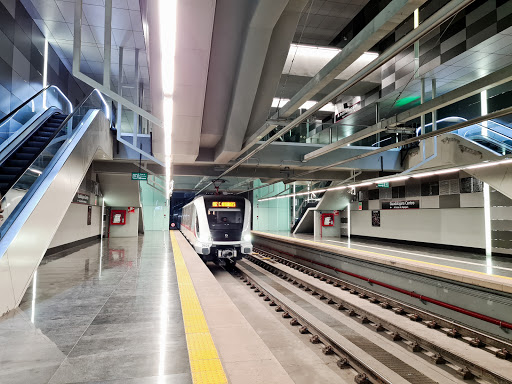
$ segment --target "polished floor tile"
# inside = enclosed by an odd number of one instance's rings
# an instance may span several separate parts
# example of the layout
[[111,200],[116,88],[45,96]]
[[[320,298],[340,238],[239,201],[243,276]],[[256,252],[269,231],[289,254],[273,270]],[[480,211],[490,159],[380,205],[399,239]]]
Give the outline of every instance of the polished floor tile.
[[168,232],[149,232],[143,237],[98,242],[49,256],[43,260],[18,309],[0,319],[0,384],[84,383],[117,383],[140,384],[165,383],[192,383],[173,257]]

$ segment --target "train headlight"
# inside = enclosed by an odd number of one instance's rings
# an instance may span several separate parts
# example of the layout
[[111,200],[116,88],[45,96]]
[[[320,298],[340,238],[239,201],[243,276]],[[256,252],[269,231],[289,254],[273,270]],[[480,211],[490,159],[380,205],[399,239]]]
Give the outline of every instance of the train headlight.
[[252,237],[250,233],[248,233],[244,235],[244,241],[249,242],[252,240]]

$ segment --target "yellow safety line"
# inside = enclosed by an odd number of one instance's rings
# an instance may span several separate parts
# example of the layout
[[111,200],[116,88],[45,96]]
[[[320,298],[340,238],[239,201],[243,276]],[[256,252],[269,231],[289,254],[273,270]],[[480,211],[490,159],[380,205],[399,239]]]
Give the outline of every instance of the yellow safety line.
[[[329,244],[317,241],[309,240],[307,239],[295,238],[274,234],[270,236],[280,237],[284,239],[290,239],[313,243],[316,244],[322,244],[329,247],[335,247],[347,249],[354,251],[377,255],[401,260],[405,260],[417,263],[425,264],[439,267],[452,269],[462,271],[469,272],[489,276],[512,280],[512,277],[505,276],[501,275],[489,274],[482,272],[466,269],[439,264],[418,260],[401,257],[370,251],[362,250],[343,246],[334,244]],[[267,235],[263,232],[260,232],[264,235]]]
[[171,240],[174,258],[185,330],[188,351],[193,383],[202,384],[219,384],[228,382],[207,324],[199,301],[178,243],[175,236],[174,231],[170,231]]

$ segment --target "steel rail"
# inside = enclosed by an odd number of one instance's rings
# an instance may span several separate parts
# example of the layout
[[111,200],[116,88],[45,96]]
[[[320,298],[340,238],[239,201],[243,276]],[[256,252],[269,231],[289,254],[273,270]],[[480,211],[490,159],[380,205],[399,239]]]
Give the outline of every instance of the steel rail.
[[[274,257],[280,258],[288,262],[296,264],[303,268],[308,269],[319,275],[333,279],[342,281],[345,285],[353,287],[353,289],[364,290],[373,296],[377,297],[381,296],[384,301],[395,302],[397,306],[400,306],[404,308],[410,308],[411,313],[421,311],[424,316],[428,316],[435,320],[444,322],[448,326],[456,328],[458,332],[465,336],[480,337],[485,337],[487,343],[493,343],[498,348],[508,348],[512,351],[512,343],[506,341],[486,334],[453,321],[447,320],[439,316],[415,307],[411,305],[375,292],[363,287],[314,269],[305,265],[293,261],[282,256],[278,256],[274,254]],[[266,253],[270,249],[271,251],[280,253],[289,257],[320,266],[343,273],[348,272],[343,270],[299,256],[280,250],[271,248],[267,248]],[[355,277],[367,282],[374,283],[373,280],[363,276],[355,275]],[[427,297],[418,295],[418,299],[423,300]],[[405,294],[409,295],[409,291],[405,291]],[[497,325],[499,325],[500,321],[499,320]]]
[[[241,279],[254,290],[264,295],[264,300],[269,302],[269,306],[276,306],[276,312],[283,312],[283,318],[291,318],[290,325],[298,326],[303,325],[303,333],[311,333],[313,336],[309,339],[313,343],[321,343],[325,345],[324,354],[328,354],[329,348],[340,358],[338,365],[340,367],[348,365],[352,367],[359,375],[361,383],[368,382],[363,379],[364,378],[373,383],[384,384],[393,384],[392,382],[369,365],[365,361],[349,351],[319,329],[314,324],[299,313],[293,310],[275,295],[269,292],[269,289],[265,288],[262,283],[259,283],[257,278],[249,272],[240,268],[240,266],[236,266],[235,271],[242,275]],[[294,314],[293,318],[290,314]]]
[[[497,352],[484,347],[485,352],[493,353],[500,352],[498,357],[502,358],[504,350],[512,350],[512,344],[503,341],[470,328],[425,311],[405,303],[324,273],[288,259],[267,250],[257,249],[261,254],[289,267],[319,279],[327,284],[333,284],[333,286],[340,286],[342,290],[349,290],[353,294],[359,294],[360,299],[367,299],[383,308],[394,309],[398,312],[430,328],[439,329],[444,326],[447,335],[457,335],[461,331],[460,336],[472,337],[472,341],[461,340],[475,347],[494,344],[493,347],[498,350]],[[293,284],[298,284],[300,288],[306,287],[318,295],[320,299],[331,303],[337,303],[338,310],[346,309],[353,312],[352,316],[358,315],[361,323],[371,322],[375,324],[377,332],[381,332],[385,329],[398,335],[398,339],[406,339],[421,349],[434,353],[439,353],[440,347],[432,342],[403,329],[374,313],[348,303],[342,298],[326,291],[269,263],[265,260],[252,256],[248,256],[250,261],[272,272],[279,277],[286,279]],[[500,374],[492,371],[483,366],[475,365],[464,357],[443,349],[441,357],[460,367],[472,367],[472,371],[480,373],[475,375],[501,383],[512,383],[511,381]]]

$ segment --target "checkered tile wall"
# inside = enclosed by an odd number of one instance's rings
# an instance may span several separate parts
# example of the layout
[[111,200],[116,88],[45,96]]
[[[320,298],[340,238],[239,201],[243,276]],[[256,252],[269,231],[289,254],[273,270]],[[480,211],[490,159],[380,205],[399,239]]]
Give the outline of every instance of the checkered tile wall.
[[[44,36],[27,12],[19,0],[0,0],[0,118],[4,116],[42,88],[43,78],[44,52]],[[48,84],[56,85],[67,95],[74,105],[81,101],[89,90],[88,86],[81,84],[71,75],[49,44],[48,59]]]
[[[419,67],[418,76],[422,76],[457,57],[512,26],[512,2],[507,0],[477,0],[466,8],[421,39],[419,43]],[[414,47],[410,47],[382,67],[382,79],[381,98],[404,86],[415,76]],[[439,0],[433,0],[420,9],[420,22],[428,17],[443,5]],[[394,33],[396,42],[413,28],[412,18],[408,18]],[[468,73],[472,68],[468,62]]]

